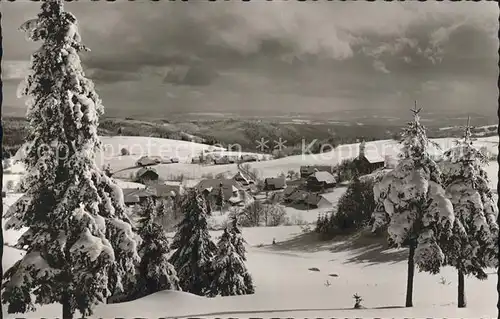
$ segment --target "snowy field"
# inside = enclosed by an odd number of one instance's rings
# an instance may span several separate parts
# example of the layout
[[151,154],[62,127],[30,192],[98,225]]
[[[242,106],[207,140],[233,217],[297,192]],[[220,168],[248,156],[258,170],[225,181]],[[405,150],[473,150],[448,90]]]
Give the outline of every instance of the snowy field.
[[[243,233],[248,243],[247,265],[256,285],[255,295],[209,298],[199,297],[186,293],[165,291],[131,302],[113,305],[101,305],[96,308],[93,318],[174,317],[248,317],[269,316],[278,317],[374,317],[459,317],[464,318],[493,317],[496,313],[496,275],[492,275],[485,281],[466,279],[466,291],[468,298],[468,308],[458,309],[456,305],[456,272],[449,268],[443,269],[441,274],[434,276],[424,273],[416,273],[413,308],[403,308],[405,295],[406,275],[406,251],[383,251],[375,244],[359,248],[353,239],[336,242],[319,242],[310,234],[303,234],[298,226],[261,228],[244,228]],[[52,317],[60,316],[61,305],[48,305],[39,308],[36,312],[23,315],[8,315],[4,306],[4,318],[25,317],[29,318]],[[3,263],[4,269],[12,265],[21,255],[19,251],[6,246]],[[363,298],[366,309],[352,310],[354,302],[352,297],[356,292]],[[7,239],[13,239],[19,235],[10,232]],[[211,232],[215,239],[221,232]],[[274,237],[278,245],[270,245]],[[321,271],[309,271],[314,266]]]
[[[492,269],[488,280],[482,282],[468,277],[466,281],[467,309],[457,309],[457,274],[452,268],[445,268],[436,276],[417,272],[414,284],[414,308],[404,308],[406,284],[406,250],[383,250],[378,240],[372,239],[351,237],[341,241],[319,242],[312,233],[303,233],[300,226],[282,226],[278,227],[243,228],[243,234],[248,243],[247,265],[256,286],[255,295],[211,298],[198,297],[187,293],[164,291],[132,302],[113,305],[101,305],[96,308],[93,318],[174,317],[178,318],[195,316],[207,318],[222,317],[365,317],[434,317],[465,318],[496,317],[496,275]],[[259,169],[266,176],[273,176],[281,171],[294,170],[305,164],[334,164],[342,158],[357,156],[358,144],[341,147],[331,154],[335,158],[327,160],[315,155],[289,157],[270,161],[252,163],[252,167]],[[184,175],[197,166],[196,175],[212,170],[237,170],[235,165],[205,166],[182,164],[160,165],[159,170],[167,172],[177,170]],[[48,305],[38,308],[37,312],[26,314],[7,314],[4,306],[4,318],[25,318],[60,317],[61,305]],[[4,247],[4,257],[2,261],[4,271],[22,256],[22,251],[9,247]],[[493,154],[497,153],[498,137],[477,140],[476,145],[486,146]],[[492,161],[487,168],[492,187],[496,189],[498,165]],[[316,221],[317,212],[297,211],[289,209],[287,216],[300,213],[302,218],[310,222]],[[21,233],[10,230],[4,232],[5,245],[13,245]],[[4,211],[21,195],[9,193],[3,201]],[[361,296],[366,309],[353,310],[355,292]],[[391,141],[369,142],[370,147],[385,149]],[[452,145],[453,139],[436,140],[444,149]],[[13,179],[19,179],[21,170],[7,174]],[[212,232],[214,238],[220,235],[220,230]],[[120,141],[131,141],[127,138],[116,137]],[[168,139],[157,143],[172,143]],[[117,161],[109,160],[113,168]],[[309,271],[314,266],[321,271]],[[274,238],[278,245],[271,245]],[[127,165],[136,161],[134,157]],[[187,157],[191,150],[186,150]],[[200,148],[207,146],[198,144]]]
[[[359,153],[359,143],[355,144],[342,145],[332,151],[321,154],[310,154],[291,156],[273,160],[250,163],[251,167],[259,172],[261,177],[275,177],[281,173],[286,173],[290,170],[299,171],[302,165],[336,165],[344,159],[357,157]],[[206,145],[179,141],[156,139],[158,146],[171,144],[170,149],[174,150],[177,145],[186,145],[186,149],[181,153],[184,159],[175,164],[161,164],[154,167],[163,178],[183,175],[187,178],[197,179],[206,174],[215,174],[226,173],[230,175],[238,172],[236,164],[218,165],[199,165],[190,163],[191,156],[197,156],[200,150],[211,147]],[[388,140],[366,142],[366,152],[373,153],[383,157],[388,156],[396,156],[399,152],[399,145],[396,141]],[[106,157],[103,162],[110,165],[114,171],[135,165],[138,155],[132,155],[128,157],[117,158]],[[498,154],[498,136],[483,138],[479,138],[474,142],[478,148],[483,146],[492,154]],[[455,139],[447,138],[443,139],[434,139],[441,149],[432,148],[431,153],[438,155],[453,146]],[[146,144],[149,138],[145,137],[136,137],[132,138],[120,137],[120,142],[124,144],[128,141]],[[131,169],[116,174],[116,177],[126,178],[137,169]],[[493,161],[488,169],[495,171],[499,168],[497,163]],[[176,153],[170,153],[163,151],[162,155],[174,157]],[[154,155],[160,152],[151,146],[151,154]],[[116,138],[103,138],[104,143]],[[163,150],[169,150],[166,145]]]
[[[115,173],[114,177],[127,179],[139,169],[135,167],[136,161],[141,157],[146,155],[170,158],[175,157],[179,158],[180,163],[170,164],[162,164],[154,166],[160,176],[166,179],[182,175],[186,178],[199,179],[205,174],[215,174],[225,173],[232,175],[238,172],[237,164],[217,165],[207,165],[191,164],[191,158],[198,156],[203,150],[215,154],[233,156],[254,153],[243,153],[229,152],[213,146],[191,142],[157,138],[132,136],[132,137],[117,136],[113,137],[105,136],[101,138],[103,145],[103,151],[97,154],[96,161],[100,167],[108,164]],[[359,153],[359,143],[338,146],[335,150],[321,154],[310,154],[291,156],[278,159],[249,163],[253,169],[257,170],[262,178],[273,177],[291,170],[298,172],[303,165],[336,165],[345,159],[357,157]],[[389,156],[396,156],[399,152],[399,144],[392,140],[381,140],[366,143],[366,152],[384,157]],[[489,153],[494,155],[498,154],[498,136],[479,138],[474,142],[476,147],[486,147]],[[430,153],[438,155],[454,145],[455,138],[433,139],[442,149],[431,148]],[[487,170],[497,175],[498,166],[496,161],[491,161]],[[119,151],[124,147],[130,151],[131,155],[121,156]],[[263,154],[253,154],[263,158]],[[16,173],[21,170],[17,166]],[[7,179],[16,177],[6,176]],[[493,188],[496,189],[496,182]]]

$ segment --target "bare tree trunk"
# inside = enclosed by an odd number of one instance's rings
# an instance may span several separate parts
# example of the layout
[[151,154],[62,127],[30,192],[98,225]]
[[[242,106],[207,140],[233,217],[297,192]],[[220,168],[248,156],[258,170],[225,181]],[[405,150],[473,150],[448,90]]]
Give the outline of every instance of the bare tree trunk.
[[415,266],[414,262],[414,258],[416,246],[416,240],[411,238],[410,242],[409,251],[408,261],[407,282],[406,303],[405,307],[413,307],[412,296],[413,298],[413,285]]
[[458,308],[465,308],[466,306],[465,287],[465,280],[463,271],[459,270],[458,271]]
[[73,318],[73,314],[72,314],[70,305],[69,300],[70,299],[66,296],[68,295],[64,295],[62,299],[62,313],[63,311],[62,319],[71,319]]
[[265,211],[265,225],[267,228],[268,224],[268,209],[266,206]]

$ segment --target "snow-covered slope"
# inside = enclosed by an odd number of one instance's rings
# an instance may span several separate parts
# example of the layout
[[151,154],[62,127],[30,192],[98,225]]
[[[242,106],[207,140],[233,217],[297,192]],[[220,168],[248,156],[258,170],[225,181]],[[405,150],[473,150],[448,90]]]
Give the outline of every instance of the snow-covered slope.
[[[281,173],[286,173],[290,170],[299,171],[301,165],[335,165],[348,158],[353,158],[359,155],[359,143],[355,144],[343,145],[338,147],[333,151],[321,154],[308,154],[292,156],[267,161],[263,161],[250,163],[251,167],[257,169],[262,177],[275,177]],[[162,177],[169,178],[176,176],[183,175],[188,178],[200,178],[205,174],[211,174],[215,175],[220,173],[235,174],[238,170],[235,164],[205,166],[183,162],[176,164],[164,164],[155,166],[155,168]],[[399,152],[399,146],[398,142],[391,140],[381,140],[366,143],[366,152],[374,153],[383,157],[388,156],[395,157]],[[477,147],[484,147],[492,154],[498,154],[498,137],[479,138],[475,143]],[[441,139],[433,139],[442,149],[432,148],[430,152],[437,156],[452,146],[453,146],[455,139],[451,138],[445,138]],[[112,159],[108,161],[114,170],[124,166],[118,161]],[[121,176],[126,177],[134,170],[126,170],[123,174],[119,173],[115,176]],[[491,164],[493,170],[497,167],[497,163],[493,162]],[[164,140],[166,144],[168,140]]]
[[[93,318],[140,317],[202,317],[206,318],[225,317],[284,317],[361,317],[365,318],[382,317],[465,317],[469,318],[492,317],[496,315],[496,275],[484,281],[466,278],[466,291],[468,299],[468,308],[458,309],[456,305],[456,272],[448,267],[435,276],[424,273],[416,273],[413,308],[403,308],[406,280],[405,251],[390,251],[382,252],[373,244],[350,249],[348,242],[318,242],[310,235],[303,235],[297,225],[289,227],[245,228],[242,233],[249,244],[247,265],[256,285],[255,295],[227,297],[204,298],[181,292],[160,292],[135,301],[121,304],[97,306]],[[22,315],[6,314],[4,305],[4,318],[31,317],[60,317],[61,305],[39,306],[38,312]],[[13,249],[5,249],[4,265],[11,264],[18,258],[20,252]],[[352,310],[354,302],[352,296],[356,293],[361,296],[366,309]],[[276,246],[269,245],[274,237],[277,242]],[[321,271],[308,271],[314,266]],[[221,232],[212,232],[215,238]]]
[[[191,164],[191,158],[198,155],[203,150],[219,154],[233,156],[238,154],[234,152],[228,152],[216,147],[184,141],[145,137],[126,137],[122,136],[110,137],[101,137],[105,149],[96,158],[98,165],[110,165],[117,178],[128,178],[138,170],[135,166],[136,161],[142,156],[147,155],[169,157],[179,157],[180,163],[173,164],[162,164],[154,166],[162,178],[169,179],[182,175],[187,178],[198,179],[205,174],[217,175],[221,173],[234,174],[238,172],[236,164],[218,165],[205,165]],[[338,146],[334,151],[321,154],[308,154],[292,156],[271,160],[250,163],[251,167],[257,170],[261,177],[274,177],[282,173],[286,173],[290,170],[299,171],[301,165],[335,165],[348,158],[353,158],[359,155],[359,143]],[[378,141],[367,142],[365,152],[373,153],[383,157],[387,156],[394,157],[399,153],[399,144],[392,140],[382,140]],[[476,147],[483,147],[492,155],[498,154],[498,135],[492,137],[480,138],[475,141]],[[432,148],[430,152],[437,156],[453,146],[455,139],[451,138],[433,139],[441,149]],[[496,189],[496,177],[498,166],[497,161],[491,161],[487,169],[493,188]],[[13,169],[17,173],[7,176],[5,180],[12,179],[16,180],[20,176],[12,176],[22,172],[22,165],[18,164]],[[127,148],[132,155],[120,156],[121,148]]]

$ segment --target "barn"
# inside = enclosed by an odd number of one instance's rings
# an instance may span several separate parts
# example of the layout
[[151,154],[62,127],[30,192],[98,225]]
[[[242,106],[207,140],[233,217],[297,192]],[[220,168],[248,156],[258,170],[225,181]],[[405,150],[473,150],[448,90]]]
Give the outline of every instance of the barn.
[[146,189],[136,188],[123,188],[122,190],[124,198],[124,201],[125,205],[129,206],[138,204],[142,204],[147,198],[156,198],[157,194],[156,190],[147,188]]
[[286,188],[286,181],[285,177],[280,177],[276,178],[266,178],[265,181],[265,185],[264,189],[268,191],[284,189]]
[[159,179],[159,174],[154,169],[150,168],[140,168],[136,175],[136,182],[143,184],[147,184],[156,183]]
[[238,182],[242,185],[244,186],[248,186],[251,184],[255,184],[255,183],[250,176],[239,171],[239,172],[234,175],[233,178],[234,180]]
[[333,173],[333,166],[327,165],[308,165],[304,166],[300,166],[300,177],[303,179],[307,178],[315,172],[318,171],[322,172],[323,171],[331,173]]
[[152,157],[148,156],[143,156],[136,162],[136,166],[140,166],[142,167],[156,165],[161,163],[162,161],[160,157],[156,156]]
[[311,208],[329,209],[333,208],[333,203],[331,202],[326,198],[320,194],[315,194],[312,193],[308,194],[304,201],[307,206]]
[[316,171],[308,177],[306,183],[307,189],[312,192],[323,192],[327,190],[330,190],[334,188],[336,184],[336,180],[334,176],[330,173],[325,171]]
[[242,185],[233,179],[206,179],[200,181],[196,187],[199,192],[205,194],[205,195],[209,201],[214,201],[219,194],[221,187],[225,201],[230,203],[234,205],[241,203],[244,199],[244,191]]

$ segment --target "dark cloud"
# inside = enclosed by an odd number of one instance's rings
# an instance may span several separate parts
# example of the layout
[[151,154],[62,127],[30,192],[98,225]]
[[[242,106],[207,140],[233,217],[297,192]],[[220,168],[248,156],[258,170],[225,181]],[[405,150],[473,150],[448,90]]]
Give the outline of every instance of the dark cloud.
[[110,71],[105,69],[101,69],[95,68],[97,69],[87,69],[86,74],[89,78],[98,83],[113,83],[117,82],[136,81],[141,79],[140,74],[130,72],[118,71]]
[[208,67],[200,66],[190,66],[183,65],[179,66],[175,66],[168,70],[163,82],[180,85],[203,86],[210,85],[218,75],[214,70]]
[[[66,8],[78,17],[83,40],[93,51],[81,55],[86,67],[93,70],[88,74],[100,84],[99,88],[110,107],[127,105],[133,109],[139,103],[160,109],[179,110],[221,107],[226,108],[276,108],[300,110],[371,107],[397,108],[417,98],[436,108],[483,108],[486,113],[497,99],[497,89],[490,83],[497,83],[498,9],[495,3],[407,2],[403,3],[333,2],[223,2],[207,3],[203,1],[119,2],[111,4],[100,1],[91,3],[67,3]],[[37,13],[39,4],[15,2],[3,4],[4,60],[28,60],[36,45],[28,43],[16,29],[22,22]],[[125,98],[122,92],[125,84],[128,90]]]

